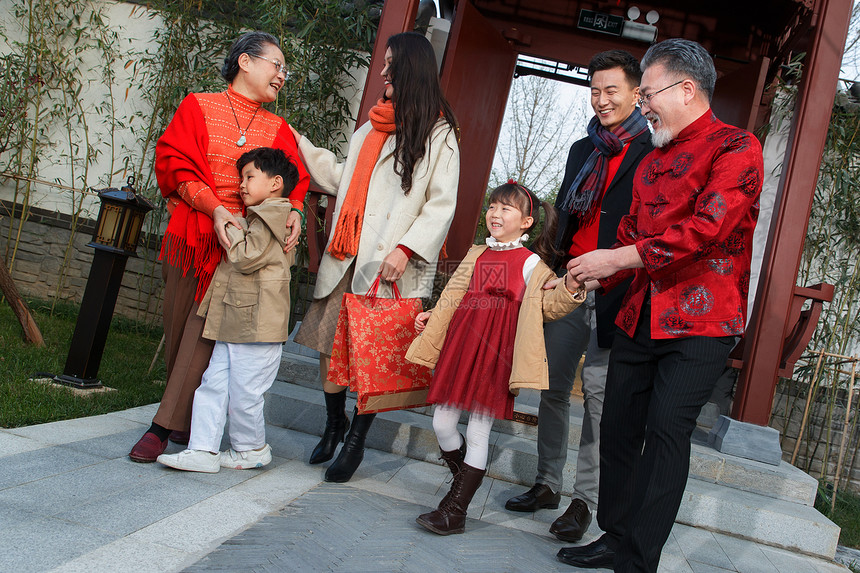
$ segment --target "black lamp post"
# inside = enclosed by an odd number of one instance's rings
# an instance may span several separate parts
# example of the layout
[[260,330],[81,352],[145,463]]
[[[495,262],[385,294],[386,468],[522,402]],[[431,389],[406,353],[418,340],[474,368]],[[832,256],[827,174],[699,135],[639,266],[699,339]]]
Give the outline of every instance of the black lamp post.
[[129,256],[137,257],[136,250],[146,214],[155,206],[144,197],[136,195],[133,188],[134,178],[129,176],[126,187],[119,190],[115,188],[104,189],[98,192],[101,204],[93,239],[87,246],[94,247],[95,252],[63,374],[53,378],[55,382],[79,388],[95,388],[103,386],[97,376],[110,324],[126,263]]

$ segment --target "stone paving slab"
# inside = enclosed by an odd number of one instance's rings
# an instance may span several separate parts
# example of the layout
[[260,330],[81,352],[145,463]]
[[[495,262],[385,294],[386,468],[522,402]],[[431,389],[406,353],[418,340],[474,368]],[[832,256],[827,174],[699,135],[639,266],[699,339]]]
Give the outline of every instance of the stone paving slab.
[[[23,517],[18,513],[20,519],[15,526],[3,529],[0,536],[4,550],[0,552],[0,571],[22,573],[46,571],[61,564],[69,559],[86,553],[117,539],[117,535],[103,532],[58,519],[47,517]],[[30,551],[21,551],[21,548],[30,548]]]
[[[70,450],[86,453],[107,459],[124,458],[129,452],[132,445],[136,443],[141,436],[141,427],[138,423],[134,428],[110,434],[102,435],[64,444],[63,447]],[[173,449],[172,443],[170,448]]]
[[[518,515],[503,510],[504,500],[523,491],[523,486],[487,477],[471,506],[468,534],[443,539],[419,530],[413,517],[436,505],[447,486],[448,472],[442,466],[371,448],[349,485],[337,486],[322,482],[326,464],[311,466],[305,463],[319,436],[267,425],[267,438],[276,457],[265,470],[225,470],[213,475],[180,472],[154,464],[136,464],[127,459],[127,451],[149,424],[156,407],[152,405],[96,417],[0,431],[0,571],[54,571],[66,573],[113,571],[170,572],[197,566],[198,561],[232,540],[237,545],[246,529],[299,509],[304,495],[328,495],[332,512],[327,525],[330,536],[346,536],[357,527],[359,513],[368,535],[349,545],[355,571],[438,571],[437,561],[439,552],[455,555],[463,571],[574,570],[553,561],[558,548],[566,546],[548,534],[548,526],[570,502],[564,497],[558,509]],[[676,524],[662,557],[660,572],[731,571],[742,573],[832,573],[846,570],[834,563]],[[267,550],[274,556],[268,570],[288,570],[300,558],[317,557],[328,549],[301,547],[306,532],[299,529],[290,537],[273,540]],[[404,542],[410,547],[409,560],[402,559],[397,552]],[[594,522],[584,541],[594,539],[601,533]],[[297,552],[274,555],[289,541]],[[511,561],[514,551],[517,558],[535,551],[532,561]],[[304,570],[348,569],[336,559],[331,567]],[[379,551],[387,542],[392,550],[386,555]],[[398,510],[404,517],[398,522],[392,517]],[[183,447],[171,444],[168,451],[178,451]],[[353,495],[365,501],[352,504]]]
[[[412,502],[358,485],[321,483],[275,514],[266,517],[240,534],[227,541],[185,571],[191,573],[206,571],[303,572],[375,571],[398,572],[535,572],[576,570],[554,559],[558,549],[567,545],[545,534],[546,523],[537,531],[487,521],[485,512],[481,519],[467,518],[466,534],[443,537],[426,531],[415,523],[415,517],[428,510],[427,504]],[[846,570],[839,565],[677,524],[662,554],[659,572],[664,573],[729,573],[833,573]],[[599,530],[590,531],[589,538],[599,536]]]
[[[266,470],[223,470],[216,474],[197,474],[176,471],[156,464],[128,464],[149,476],[162,488],[145,495],[124,495],[118,491],[110,504],[105,500],[100,510],[114,513],[108,519],[116,521],[110,526],[123,529],[123,536],[90,549],[85,554],[70,552],[54,571],[63,572],[123,571],[158,572],[178,571],[193,563],[223,542],[265,516],[284,507],[288,502],[321,482],[324,468],[309,466],[303,461],[276,456]],[[269,441],[278,454],[309,451],[318,438],[277,428],[268,428]],[[94,507],[82,506],[76,514],[66,516],[76,523],[97,518],[99,512]],[[291,444],[290,448],[281,449],[279,444]],[[113,462],[127,463],[124,457]],[[0,549],[5,547],[0,534]],[[0,565],[0,571],[8,570]]]
[[113,414],[105,414],[89,417],[62,421],[5,430],[3,431],[14,435],[29,437],[45,444],[58,445],[102,436],[108,434],[114,434],[124,430],[135,429],[139,428],[139,423]]
[[43,444],[42,448],[5,457],[0,464],[0,490],[40,480],[103,462],[104,458],[60,447],[47,447]]
[[191,572],[230,570],[288,572],[324,571],[449,572],[533,572],[568,571],[572,569],[554,559],[560,545],[550,538],[467,518],[467,534],[444,537],[429,533],[415,523],[415,517],[428,510],[424,506],[343,484],[321,484],[296,500],[275,515],[267,517],[184,571]]
[[13,434],[6,430],[0,430],[0,458],[24,452],[36,450],[44,447],[44,444],[30,438],[20,436]]

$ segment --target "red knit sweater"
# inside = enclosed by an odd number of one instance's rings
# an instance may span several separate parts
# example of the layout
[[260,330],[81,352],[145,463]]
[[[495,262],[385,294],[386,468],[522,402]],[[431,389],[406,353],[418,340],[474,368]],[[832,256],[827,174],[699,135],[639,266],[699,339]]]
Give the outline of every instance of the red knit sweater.
[[[243,206],[239,192],[240,177],[235,163],[243,153],[264,146],[282,149],[299,170],[300,181],[289,197],[292,205],[301,210],[309,182],[309,176],[298,158],[296,143],[287,123],[281,118],[261,108],[259,104],[228,88],[227,92],[211,94],[191,94],[185,98],[156,146],[155,170],[161,192],[166,199],[171,217],[162,245],[162,255],[169,263],[187,272],[191,267],[199,281],[195,299],[201,301],[221,256],[221,249],[214,231],[211,216],[217,205],[224,205],[232,214],[242,214]],[[245,130],[246,143],[241,147],[235,145],[241,134],[240,128]]]

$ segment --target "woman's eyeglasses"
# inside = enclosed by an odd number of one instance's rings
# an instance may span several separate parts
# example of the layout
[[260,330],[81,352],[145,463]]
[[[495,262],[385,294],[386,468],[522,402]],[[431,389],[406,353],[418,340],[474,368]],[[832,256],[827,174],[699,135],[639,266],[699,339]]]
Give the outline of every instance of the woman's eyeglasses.
[[273,60],[266,57],[252,54],[248,54],[249,56],[267,61],[273,64],[278,72],[278,73],[282,73],[285,77],[289,77],[290,73],[288,68],[277,60]]

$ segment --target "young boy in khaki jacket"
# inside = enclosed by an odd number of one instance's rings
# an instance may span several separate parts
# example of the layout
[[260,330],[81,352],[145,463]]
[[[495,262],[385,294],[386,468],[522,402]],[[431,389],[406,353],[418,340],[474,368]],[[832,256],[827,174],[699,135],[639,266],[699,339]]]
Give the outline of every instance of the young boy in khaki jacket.
[[[209,365],[194,396],[190,440],[187,449],[177,454],[161,454],[156,461],[180,470],[216,473],[222,467],[241,469],[262,467],[272,460],[271,448],[265,441],[265,424],[263,416],[264,393],[273,383],[280,361],[282,343],[288,339],[290,269],[295,251],[283,252],[289,232],[286,223],[291,207],[287,197],[298,182],[298,170],[279,149],[257,148],[242,155],[236,164],[241,176],[240,193],[247,209],[246,217],[238,219],[240,227],[227,223],[226,230],[231,243],[226,258],[218,266],[208,290],[199,308],[198,315],[206,317],[203,336],[216,342]],[[229,433],[232,447],[227,451],[218,453],[228,412],[230,417]]]

